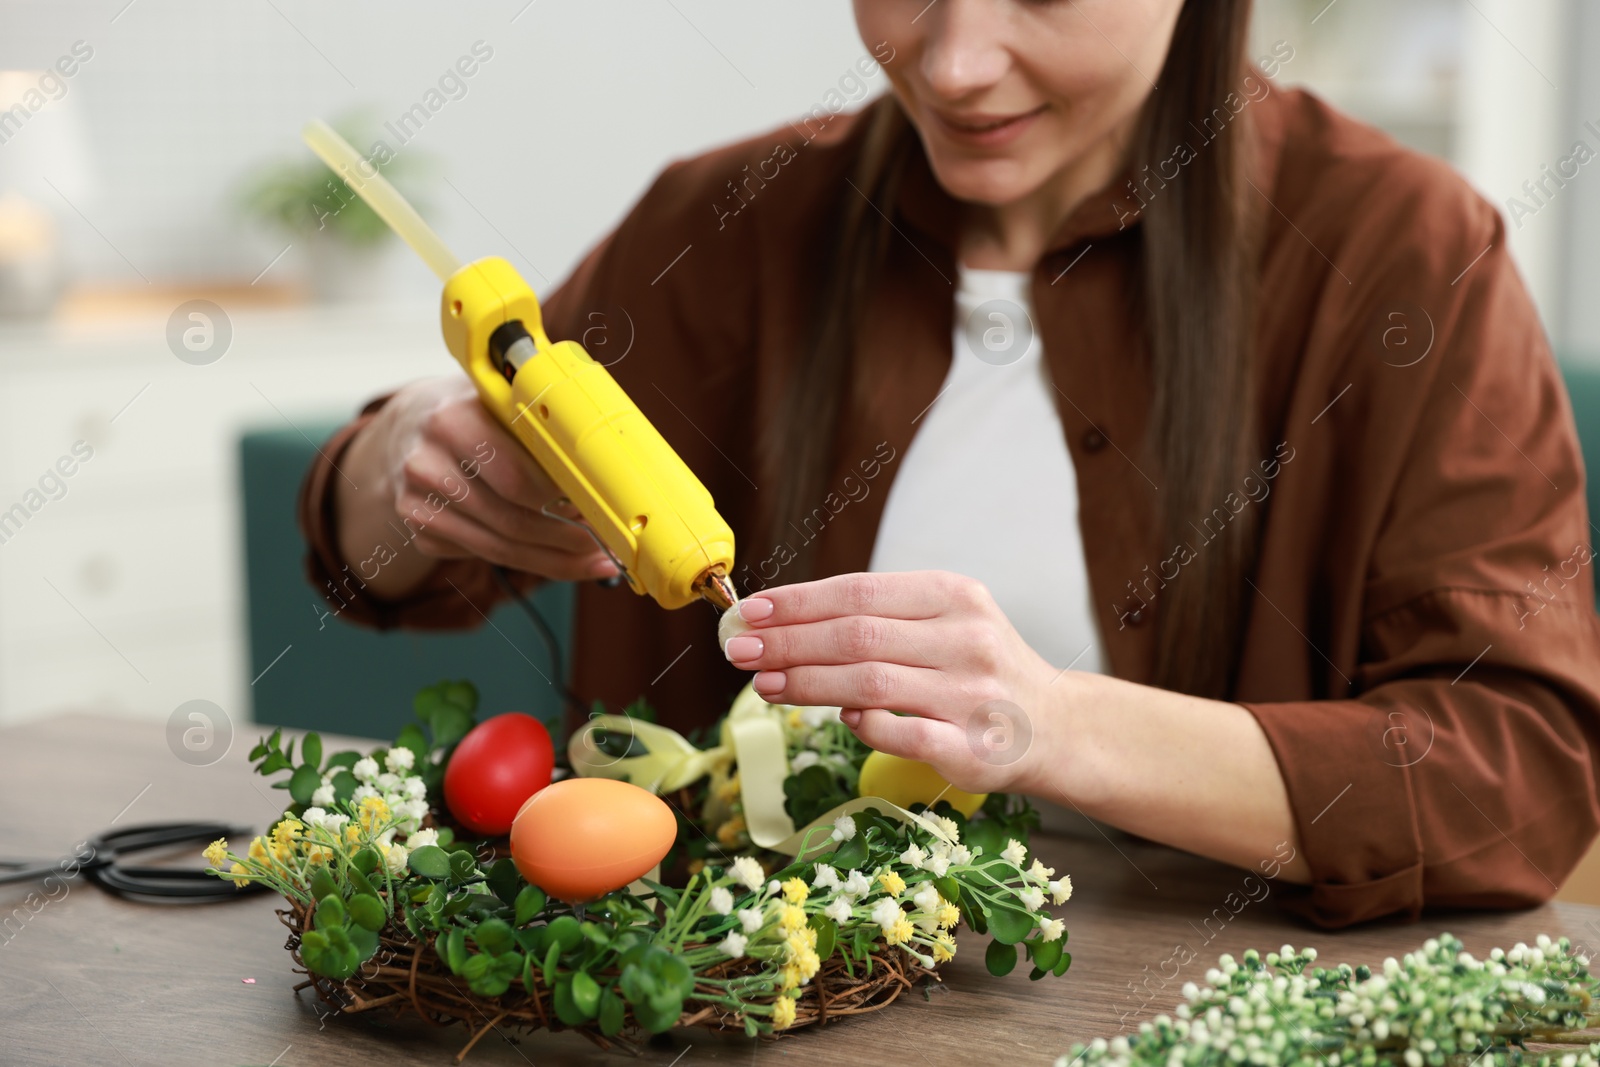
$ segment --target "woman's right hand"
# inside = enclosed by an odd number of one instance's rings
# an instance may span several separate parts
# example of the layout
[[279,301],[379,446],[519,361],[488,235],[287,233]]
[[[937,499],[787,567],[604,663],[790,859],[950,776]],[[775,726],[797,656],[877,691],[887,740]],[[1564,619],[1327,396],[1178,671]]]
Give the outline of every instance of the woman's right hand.
[[[415,589],[443,559],[476,558],[552,580],[580,580],[615,576],[618,569],[585,530],[539,513],[564,494],[517,440],[483,406],[472,383],[464,376],[417,381],[398,390],[349,444],[335,479],[335,510],[340,552],[376,597],[399,600]],[[572,520],[579,516],[572,504],[552,509]]]

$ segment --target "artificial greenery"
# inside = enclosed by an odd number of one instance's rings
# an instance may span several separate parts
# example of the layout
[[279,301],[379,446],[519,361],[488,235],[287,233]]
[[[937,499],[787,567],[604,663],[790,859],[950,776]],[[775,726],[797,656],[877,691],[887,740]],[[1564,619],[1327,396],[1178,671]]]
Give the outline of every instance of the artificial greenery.
[[902,821],[869,808],[813,828],[799,854],[808,858],[722,854],[699,864],[681,888],[650,881],[643,893],[619,890],[580,907],[561,903],[524,881],[511,860],[432,822],[449,753],[474,722],[477,694],[467,683],[441,683],[417,696],[417,719],[387,749],[322,757],[320,738],[309,733],[300,744],[300,763],[276,731],[251,753],[262,775],[288,774],[292,804],[278,823],[239,856],[218,840],[205,853],[215,872],[238,883],[265,882],[308,915],[299,946],[305,968],[333,981],[353,981],[386,937],[408,937],[431,949],[481,999],[549,992],[559,1022],[613,1036],[630,1024],[655,1033],[676,1024],[686,1011],[713,1008],[740,1021],[750,1035],[785,1028],[795,1022],[796,998],[830,959],[849,977],[871,973],[877,954],[897,946],[930,968],[955,954],[954,929],[962,921],[992,939],[985,958],[991,973],[1006,974],[1025,958],[1035,979],[1064,974],[1071,962],[1064,924],[1045,909],[1070,897],[1071,880],[1028,858],[1024,842],[1032,811],[992,797],[987,818],[932,811],[923,823]]
[[1588,957],[1574,952],[1569,941],[1540,935],[1533,946],[1519,943],[1508,951],[1496,948],[1481,960],[1464,951],[1462,942],[1446,933],[1400,960],[1388,959],[1376,973],[1367,966],[1310,967],[1317,955],[1313,948],[1297,952],[1290,945],[1264,956],[1251,949],[1238,961],[1225,954],[1203,984],[1188,983],[1175,1014],[1144,1022],[1136,1035],[1078,1045],[1057,1061],[1057,1067],[1235,1067],[1240,1064],[1322,1067],[1397,1065],[1408,1067],[1593,1067],[1600,1063],[1600,1010],[1594,1001],[1600,985],[1590,973]]

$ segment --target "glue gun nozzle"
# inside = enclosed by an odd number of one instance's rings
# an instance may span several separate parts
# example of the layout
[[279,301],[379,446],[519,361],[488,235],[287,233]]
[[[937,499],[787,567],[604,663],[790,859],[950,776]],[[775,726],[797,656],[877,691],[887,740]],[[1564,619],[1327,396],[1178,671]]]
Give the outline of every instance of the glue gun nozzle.
[[719,564],[702,576],[696,587],[701,596],[722,611],[729,610],[737,600],[737,593],[731,581],[722,571]]

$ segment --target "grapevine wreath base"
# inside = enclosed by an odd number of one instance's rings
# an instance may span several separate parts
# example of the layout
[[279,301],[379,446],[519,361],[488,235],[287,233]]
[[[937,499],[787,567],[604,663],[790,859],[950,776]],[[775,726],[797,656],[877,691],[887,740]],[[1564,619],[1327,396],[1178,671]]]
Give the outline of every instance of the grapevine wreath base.
[[[381,931],[379,952],[353,977],[341,982],[306,971],[300,956],[301,936],[311,922],[312,907],[298,906],[275,913],[290,933],[286,944],[299,972],[308,976],[294,990],[312,988],[323,1003],[344,1015],[377,1011],[400,1018],[411,1012],[439,1027],[462,1023],[472,1035],[454,1059],[460,1064],[479,1040],[496,1028],[576,1030],[605,1050],[616,1044],[632,1045],[626,1038],[606,1038],[595,1025],[569,1027],[555,1016],[550,988],[536,981],[532,997],[518,987],[498,998],[474,995],[449,969],[431,943],[423,944],[392,924]],[[938,981],[938,974],[899,946],[873,951],[868,967],[855,966],[853,975],[840,956],[830,957],[796,1000],[792,1029],[879,1010],[892,1003],[919,980]],[[720,1004],[699,1004],[690,996],[676,1025],[720,1032],[745,1033],[744,1019]],[[728,978],[750,969],[750,959],[722,963],[710,976]]]

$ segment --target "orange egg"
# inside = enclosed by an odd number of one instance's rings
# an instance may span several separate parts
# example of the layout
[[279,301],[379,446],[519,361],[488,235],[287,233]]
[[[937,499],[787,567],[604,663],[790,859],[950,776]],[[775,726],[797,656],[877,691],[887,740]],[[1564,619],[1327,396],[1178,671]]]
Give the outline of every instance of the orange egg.
[[676,838],[676,821],[670,807],[655,794],[626,782],[602,778],[572,778],[551,784],[525,801],[515,817],[510,834],[512,861],[525,879],[550,895],[571,904],[585,902],[624,887],[651,870],[668,852]]

